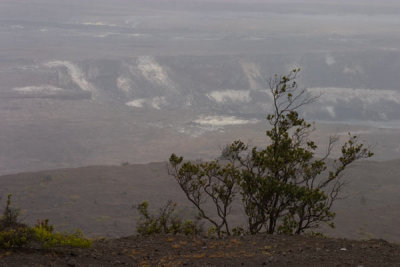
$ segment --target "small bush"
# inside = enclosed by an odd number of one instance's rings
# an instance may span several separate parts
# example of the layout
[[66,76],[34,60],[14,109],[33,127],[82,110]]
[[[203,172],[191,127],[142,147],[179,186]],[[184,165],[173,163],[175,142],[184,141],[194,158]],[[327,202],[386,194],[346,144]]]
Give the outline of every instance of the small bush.
[[232,231],[233,235],[236,236],[242,236],[246,234],[246,230],[241,226],[238,226],[232,229]]
[[49,223],[49,221],[50,220],[46,219],[41,221],[38,220],[35,226],[35,228],[43,228],[47,231],[49,232],[53,232],[54,228],[52,224],[51,226]]
[[191,220],[187,220],[183,221],[176,215],[175,211],[177,204],[169,200],[164,206],[159,209],[159,213],[157,215],[153,215],[148,211],[149,203],[145,201],[137,206],[137,210],[140,215],[137,225],[136,232],[142,235],[165,234],[179,234],[192,235],[197,234],[201,232],[201,227],[195,222]]
[[19,248],[24,246],[31,242],[33,239],[33,231],[31,228],[27,227],[17,227],[17,228],[5,230],[0,232],[0,248],[10,249],[13,248]]
[[212,237],[216,235],[217,231],[215,227],[214,226],[210,226],[208,229],[207,233],[207,237]]
[[75,247],[86,248],[92,246],[92,241],[84,237],[81,231],[79,230],[71,234],[54,232],[54,227],[50,225],[48,220],[38,221],[36,225],[32,227],[23,224],[18,221],[19,211],[20,210],[11,208],[11,196],[9,194],[6,207],[0,220],[0,248],[10,249],[11,248],[18,248],[34,244],[46,249],[54,247]]
[[9,228],[13,228],[21,226],[25,226],[19,222],[18,218],[20,214],[20,210],[16,208],[11,207],[11,199],[12,195],[10,194],[9,194],[7,199],[7,203],[2,215],[0,219],[0,231],[2,231]]
[[326,238],[326,237],[323,233],[319,232],[309,231],[311,232],[306,232],[306,235],[312,237]]
[[36,225],[33,229],[33,239],[40,244],[41,247],[46,249],[54,247],[72,247],[87,248],[92,245],[92,241],[84,237],[83,233],[79,230],[72,234],[60,233],[57,232],[55,233],[52,232],[52,227],[50,228],[46,226],[40,225]]
[[181,225],[181,227],[180,227],[183,234],[188,235],[193,235],[198,233],[198,228],[196,224],[191,220],[185,220]]

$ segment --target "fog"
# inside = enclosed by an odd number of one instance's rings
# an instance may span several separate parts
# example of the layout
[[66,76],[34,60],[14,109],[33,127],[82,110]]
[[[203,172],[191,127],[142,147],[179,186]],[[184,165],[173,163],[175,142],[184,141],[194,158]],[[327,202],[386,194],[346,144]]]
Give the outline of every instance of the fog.
[[171,152],[178,152],[193,158],[213,157],[224,144],[239,138],[255,144],[264,143],[265,115],[270,109],[271,100],[266,80],[275,74],[284,74],[294,68],[302,68],[298,82],[309,94],[320,95],[319,101],[300,110],[307,119],[316,123],[315,137],[322,145],[332,133],[344,137],[349,130],[358,134],[375,148],[377,160],[400,158],[400,8],[399,1],[337,1],[331,2],[314,0],[290,1],[188,0],[173,1],[71,0],[1,0],[0,8],[0,174],[50,168],[73,167],[91,164],[117,164],[127,161],[137,163],[166,160]]

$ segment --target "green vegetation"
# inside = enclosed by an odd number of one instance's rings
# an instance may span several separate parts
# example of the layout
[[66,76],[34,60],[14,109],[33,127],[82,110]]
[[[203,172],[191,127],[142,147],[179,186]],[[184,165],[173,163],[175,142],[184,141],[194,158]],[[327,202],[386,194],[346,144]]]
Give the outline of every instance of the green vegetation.
[[0,230],[10,228],[16,228],[20,226],[22,227],[26,226],[17,221],[20,214],[20,210],[15,208],[11,207],[11,199],[12,195],[10,193],[7,198],[7,202],[1,218],[0,219]]
[[8,195],[7,204],[0,220],[0,248],[4,248],[8,249],[13,248],[17,248],[35,245],[45,249],[56,247],[75,247],[86,248],[92,246],[92,241],[84,237],[81,231],[79,230],[72,234],[64,233],[54,232],[54,227],[50,225],[48,220],[40,221],[33,227],[18,222],[19,210],[11,207],[11,195]]
[[[219,237],[224,233],[231,234],[227,217],[231,210],[231,205],[235,196],[238,193],[237,182],[240,177],[240,171],[230,164],[221,165],[218,160],[202,163],[183,162],[183,158],[173,154],[170,159],[170,174],[174,175],[184,193],[191,203],[198,209],[200,218],[205,219],[210,222],[213,228]],[[205,202],[204,196],[207,196],[209,201],[215,205],[217,210],[217,218],[214,218],[206,212],[203,206]]]
[[27,227],[15,227],[17,228],[13,228],[2,230],[0,232],[0,248],[6,248],[6,249],[23,247],[24,246],[29,244],[33,239],[33,231],[31,228]]
[[33,239],[41,245],[42,247],[47,249],[53,247],[65,247],[63,246],[72,247],[87,248],[92,245],[92,241],[84,237],[83,233],[79,229],[73,234],[53,232],[54,227],[48,224],[47,218],[45,221],[39,222],[32,228],[33,232]]
[[137,233],[142,235],[165,234],[170,234],[168,233],[177,234],[193,235],[201,233],[201,228],[197,223],[190,220],[184,220],[184,221],[177,216],[175,211],[177,204],[172,202],[173,201],[168,201],[164,206],[160,208],[157,215],[151,215],[148,209],[150,205],[145,201],[137,206],[137,211],[139,212],[140,216],[137,227]]
[[[226,147],[218,159],[207,162],[191,162],[172,154],[169,160],[169,172],[176,180],[190,202],[197,208],[200,218],[210,222],[218,236],[246,233],[251,234],[262,232],[269,233],[299,234],[319,227],[322,222],[334,228],[332,220],[335,216],[332,207],[344,185],[343,171],[356,160],[372,157],[373,153],[360,142],[357,136],[350,135],[347,141],[342,145],[340,157],[335,160],[333,166],[327,164],[334,144],[338,141],[338,137],[331,137],[328,143],[326,154],[318,159],[315,155],[317,145],[309,137],[314,127],[298,114],[298,109],[315,101],[318,97],[309,96],[304,89],[299,89],[295,79],[300,69],[295,69],[285,76],[276,75],[268,81],[273,110],[265,117],[270,126],[265,133],[269,141],[265,147],[261,148],[256,147],[250,148],[239,140]],[[229,219],[233,200],[240,194],[247,221],[246,228],[239,227],[231,229]],[[214,203],[216,214],[205,208],[207,203]]]

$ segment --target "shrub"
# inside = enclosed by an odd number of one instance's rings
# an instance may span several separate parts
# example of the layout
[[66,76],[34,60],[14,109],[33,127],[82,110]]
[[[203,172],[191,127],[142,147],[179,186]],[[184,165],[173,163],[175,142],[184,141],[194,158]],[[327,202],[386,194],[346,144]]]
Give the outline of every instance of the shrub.
[[0,248],[10,249],[13,248],[19,248],[24,246],[30,243],[33,239],[33,231],[31,228],[27,227],[18,227],[14,228],[10,228],[6,230],[0,231]]
[[46,230],[47,231],[52,233],[54,230],[53,224],[52,226],[51,224],[50,226],[49,221],[50,220],[46,219],[41,221],[39,220],[38,220],[35,226],[35,228],[42,228]]
[[0,219],[0,231],[13,227],[24,226],[24,225],[19,222],[18,218],[20,214],[20,210],[16,208],[11,207],[11,199],[12,195],[10,193],[7,198],[7,201],[6,206]]
[[192,220],[185,220],[181,225],[181,227],[180,228],[182,233],[186,235],[194,235],[198,233],[199,232],[198,227]]
[[175,211],[177,204],[169,200],[165,205],[160,208],[158,214],[154,215],[150,214],[149,209],[149,203],[145,201],[137,206],[137,210],[139,213],[140,217],[137,223],[137,227],[136,232],[142,235],[165,234],[179,234],[192,235],[197,234],[201,232],[201,227],[197,223],[190,220],[183,221],[176,215]]
[[39,243],[41,247],[46,249],[54,247],[73,247],[86,248],[91,247],[92,241],[84,237],[83,233],[79,229],[74,233],[70,234],[64,233],[53,233],[52,228],[45,226],[41,225],[37,225],[32,228],[33,232],[33,240]]

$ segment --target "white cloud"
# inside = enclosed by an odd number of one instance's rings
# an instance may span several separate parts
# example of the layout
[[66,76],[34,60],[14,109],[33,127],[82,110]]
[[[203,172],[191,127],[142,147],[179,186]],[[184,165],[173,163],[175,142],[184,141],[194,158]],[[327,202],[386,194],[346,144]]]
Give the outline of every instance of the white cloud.
[[331,117],[334,118],[336,117],[335,108],[332,106],[328,106],[325,108]]
[[326,55],[325,61],[327,65],[331,66],[332,65],[336,63],[336,61],[334,57],[330,55]]
[[250,88],[254,90],[258,89],[258,87],[257,78],[260,77],[260,68],[257,64],[253,63],[242,63],[241,65],[244,72],[247,77],[249,84]]
[[165,99],[165,97],[156,97],[152,99],[151,100],[151,106],[155,109],[156,109],[160,110],[162,105],[168,104],[167,103]]
[[319,102],[332,103],[336,103],[340,101],[347,102],[357,100],[367,104],[374,104],[383,101],[393,102],[400,105],[400,91],[380,89],[382,90],[351,88],[325,87],[327,88],[308,88],[307,91],[314,95],[321,95]]
[[118,26],[115,24],[111,24],[98,21],[96,22],[85,22],[81,24],[85,25],[98,26],[104,26],[114,27]]
[[201,116],[196,120],[193,122],[203,125],[221,126],[236,125],[251,124],[256,123],[259,121],[255,119],[244,119],[233,116]]
[[68,61],[50,61],[52,62],[48,62],[44,65],[51,68],[54,67],[66,67],[71,78],[82,90],[91,92],[93,96],[94,95],[96,94],[96,89],[91,83],[87,81],[84,74],[80,69],[79,67],[72,63]]
[[352,75],[361,74],[364,72],[362,67],[358,65],[357,65],[350,67],[346,66],[343,71],[343,73],[348,74],[354,74]]
[[167,74],[163,68],[153,57],[149,56],[142,56],[138,58],[138,67],[144,77],[151,82],[160,85],[171,87],[172,83],[168,77]]
[[140,99],[137,99],[126,103],[126,105],[131,107],[142,108],[146,102],[146,99],[142,99],[144,98]]
[[11,28],[14,29],[24,29],[24,26],[20,25],[11,25]]
[[193,125],[189,126],[176,126],[175,128],[179,133],[189,135],[192,137],[198,137],[202,135],[207,132],[219,131],[223,131],[223,127],[219,126],[207,125]]
[[18,92],[25,93],[52,93],[64,90],[61,88],[50,85],[41,85],[39,86],[30,86],[13,88],[13,90]]
[[125,77],[121,76],[120,75],[117,79],[117,84],[118,88],[125,92],[126,93],[130,93],[128,92],[132,89],[131,88],[130,84],[131,80]]
[[93,35],[91,35],[89,36],[93,36],[97,38],[105,38],[111,36],[115,36],[115,35],[119,36],[128,37],[135,37],[133,38],[142,37],[146,37],[150,36],[148,34],[134,33],[127,33],[109,32],[104,32],[104,33]]
[[95,35],[95,37],[100,38],[104,38],[115,34],[111,32],[105,32],[107,33],[103,33],[101,34]]
[[167,104],[165,97],[156,97],[152,98],[144,98],[136,99],[126,103],[124,104],[131,107],[142,108],[146,106],[148,106],[155,109],[160,110],[162,107],[163,106]]
[[251,101],[250,92],[251,91],[239,90],[226,90],[224,91],[214,91],[206,95],[209,99],[213,100],[219,103],[224,103],[230,101],[236,103],[244,102],[247,103]]
[[146,37],[150,36],[149,34],[135,33],[132,33],[128,34],[124,34],[124,35],[132,37]]
[[379,48],[385,51],[397,51],[395,52],[399,51],[399,49],[394,47],[381,47]]

